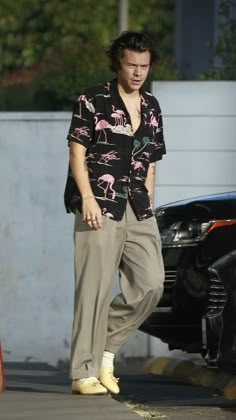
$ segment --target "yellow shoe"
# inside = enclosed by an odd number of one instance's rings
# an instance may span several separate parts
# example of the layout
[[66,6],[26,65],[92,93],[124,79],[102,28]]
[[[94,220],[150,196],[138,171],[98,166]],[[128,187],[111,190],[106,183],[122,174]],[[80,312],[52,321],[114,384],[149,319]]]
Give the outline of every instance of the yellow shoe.
[[118,384],[118,378],[115,378],[113,375],[113,368],[103,367],[100,371],[100,381],[103,386],[107,388],[110,392],[114,394],[118,394],[120,391]]
[[103,395],[107,394],[107,389],[103,386],[100,383],[98,379],[94,377],[90,377],[83,382],[82,383],[78,380],[74,380],[72,383],[72,392],[73,394],[92,395]]

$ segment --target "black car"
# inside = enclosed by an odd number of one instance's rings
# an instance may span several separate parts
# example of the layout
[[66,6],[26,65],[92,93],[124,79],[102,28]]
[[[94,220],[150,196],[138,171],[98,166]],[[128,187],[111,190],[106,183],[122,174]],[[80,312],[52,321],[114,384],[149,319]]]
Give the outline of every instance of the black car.
[[224,193],[199,197],[163,205],[154,210],[162,241],[162,247],[165,269],[165,276],[164,291],[161,301],[149,318],[139,328],[169,344],[169,349],[180,349],[190,352],[201,353],[211,365],[219,365],[223,368],[236,371],[236,228],[236,192]]

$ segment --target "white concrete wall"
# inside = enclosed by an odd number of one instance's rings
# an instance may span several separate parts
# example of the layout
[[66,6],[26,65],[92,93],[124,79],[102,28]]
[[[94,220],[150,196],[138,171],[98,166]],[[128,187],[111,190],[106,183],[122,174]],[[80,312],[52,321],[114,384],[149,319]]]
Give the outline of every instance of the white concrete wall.
[[59,358],[63,359],[68,356],[72,317],[73,277],[73,244],[72,240],[73,218],[66,215],[63,205],[63,194],[66,177],[68,156],[65,140],[70,117],[69,113],[0,113],[0,151],[1,161],[0,168],[1,190],[0,223],[0,336],[2,340],[5,359],[17,361],[25,360],[44,361],[55,364]]
[[[1,191],[0,222],[0,337],[2,341],[5,361],[43,361],[56,365],[59,359],[67,359],[69,355],[73,305],[73,216],[65,213],[63,202],[63,196],[66,177],[68,158],[65,140],[70,121],[71,113],[0,113],[0,169]],[[160,82],[153,85],[155,94],[160,101],[164,116],[165,134],[168,153],[158,167],[155,205],[204,193],[223,191],[236,189],[235,166],[236,162],[235,117],[235,83],[221,84],[223,91],[219,91],[218,85],[212,84],[213,92],[209,92],[210,86],[199,83],[196,88],[189,82]],[[166,353],[166,345],[139,332],[126,344],[119,357],[154,355]],[[115,291],[119,290],[116,283]]]
[[156,205],[201,195],[236,190],[236,82],[216,82],[212,81],[202,82],[183,82],[153,82],[153,92],[159,101],[163,112],[164,128],[168,154],[157,167],[156,192]]

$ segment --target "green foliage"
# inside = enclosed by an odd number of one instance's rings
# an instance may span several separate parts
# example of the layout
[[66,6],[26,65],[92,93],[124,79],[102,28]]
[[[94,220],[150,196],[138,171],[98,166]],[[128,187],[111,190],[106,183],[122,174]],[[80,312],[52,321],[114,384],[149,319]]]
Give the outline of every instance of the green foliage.
[[56,57],[53,61],[48,63],[36,79],[34,84],[36,92],[35,95],[35,106],[40,109],[42,108],[46,109],[63,110],[70,109],[76,97],[85,89],[91,86],[106,80],[110,80],[113,76],[109,70],[108,65],[104,66],[104,61],[101,57],[100,63],[95,59],[89,62],[78,59],[78,53],[70,52],[61,60],[60,56]]
[[[116,33],[113,31],[115,16],[115,8],[112,1],[108,0],[103,0],[98,6],[94,7],[94,0],[84,0],[80,1],[76,0],[39,0],[19,0],[16,2],[13,0],[1,0],[0,7],[0,41],[1,63],[0,70],[2,74],[9,71],[25,68],[39,63],[43,59],[51,57],[52,53],[77,47],[78,52],[82,53],[86,52],[86,45],[92,40],[99,38],[100,45],[106,43],[111,35]],[[104,24],[104,16],[109,16],[105,26]]]
[[209,70],[199,77],[202,80],[236,80],[236,20],[232,16],[232,8],[236,8],[236,2],[229,0],[222,0],[220,4],[219,13],[219,34],[214,53],[213,63]]
[[130,0],[130,22],[132,29],[145,32],[150,35],[156,44],[160,57],[160,61],[157,67],[152,70],[151,75],[151,79],[162,80],[174,80],[178,78],[178,75],[175,68],[174,55],[175,29],[175,1],[171,0],[150,0],[145,2],[133,0]]
[[[118,0],[104,0],[95,3],[94,0],[39,0],[0,0],[0,71],[3,81],[0,91],[0,109],[59,110],[70,109],[76,97],[87,87],[113,77],[108,68],[108,64],[104,53],[111,40],[118,36]],[[173,61],[174,29],[174,0],[139,0],[130,0],[129,13],[129,28],[135,30],[143,30],[150,34],[157,44],[162,59],[157,69],[153,69],[153,77],[157,77],[162,80],[176,78]],[[27,70],[32,70],[33,76],[30,81],[24,81],[24,75]],[[10,78],[12,85],[8,86]]]
[[0,86],[0,111],[28,111],[35,110],[35,91],[33,87],[34,86],[26,87],[21,83],[17,83],[7,86]]

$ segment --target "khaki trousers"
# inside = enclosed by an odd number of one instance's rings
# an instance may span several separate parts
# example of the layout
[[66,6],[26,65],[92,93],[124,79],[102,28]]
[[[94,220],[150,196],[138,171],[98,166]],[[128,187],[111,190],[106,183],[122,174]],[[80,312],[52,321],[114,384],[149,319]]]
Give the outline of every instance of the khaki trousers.
[[[159,231],[154,217],[139,222],[128,202],[123,219],[117,222],[103,215],[103,224],[101,230],[93,230],[81,221],[81,215],[78,211],[75,218],[74,240],[75,244],[75,289],[74,312],[71,353],[71,378],[76,379],[92,376],[99,377],[99,373],[104,349],[116,354],[122,346],[150,314],[159,301],[163,292],[164,272]],[[119,270],[120,286],[121,292],[111,301],[114,280],[117,269]]]

